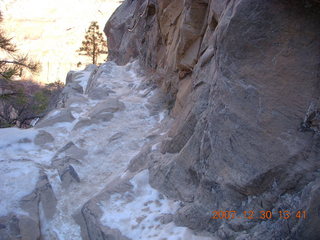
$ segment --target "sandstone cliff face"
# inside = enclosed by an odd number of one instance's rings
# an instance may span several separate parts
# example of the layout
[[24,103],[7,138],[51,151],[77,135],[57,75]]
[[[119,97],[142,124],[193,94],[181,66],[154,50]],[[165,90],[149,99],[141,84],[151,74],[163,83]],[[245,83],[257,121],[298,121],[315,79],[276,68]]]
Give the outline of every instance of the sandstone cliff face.
[[[266,239],[318,239],[319,232],[320,168],[319,114],[320,14],[319,1],[277,0],[264,1],[248,0],[162,0],[127,0],[118,8],[105,27],[109,49],[109,59],[124,64],[138,57],[142,64],[152,71],[159,84],[174,100],[171,113],[175,120],[167,137],[162,141],[161,152],[149,160],[150,184],[169,197],[183,201],[183,205],[175,215],[175,223],[197,230],[208,231],[223,239]],[[216,210],[259,211],[273,211],[275,217],[268,221],[257,219],[216,220],[211,218],[211,212]],[[307,219],[292,217],[286,220],[280,219],[276,212],[286,210],[290,211],[307,210]]]

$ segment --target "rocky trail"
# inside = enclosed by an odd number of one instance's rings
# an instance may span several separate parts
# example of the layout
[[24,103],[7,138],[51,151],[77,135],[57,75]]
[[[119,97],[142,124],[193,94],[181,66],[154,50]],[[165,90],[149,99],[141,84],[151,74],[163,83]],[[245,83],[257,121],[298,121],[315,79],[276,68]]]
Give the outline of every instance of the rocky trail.
[[[93,65],[82,71],[69,73],[66,86],[62,93],[58,108],[51,112],[31,129],[23,130],[14,128],[0,130],[1,158],[0,173],[1,191],[1,213],[0,222],[2,227],[0,231],[1,239],[8,239],[16,234],[25,237],[22,239],[36,239],[40,236],[44,239],[70,240],[81,239],[105,239],[100,236],[104,231],[99,228],[108,228],[111,235],[115,235],[119,239],[166,239],[184,239],[185,233],[192,238],[191,232],[184,227],[176,228],[170,215],[178,206],[178,202],[170,201],[149,186],[148,173],[138,153],[143,155],[158,148],[159,144],[155,140],[166,133],[162,123],[166,121],[167,110],[162,105],[160,92],[141,73],[138,64],[132,63],[125,66],[118,66],[112,62],[108,62],[97,68]],[[82,208],[89,200],[99,209],[90,210],[93,214],[87,217]],[[128,168],[129,162],[138,154],[135,161]],[[91,223],[93,215],[95,223]],[[16,226],[12,228],[13,221]]]
[[[0,130],[0,240],[16,239],[91,240],[203,240],[207,239],[218,240],[275,240],[318,240],[320,235],[319,219],[320,199],[320,103],[319,94],[320,0],[265,1],[225,0],[175,0],[171,1],[125,0],[107,22],[104,29],[108,42],[108,61],[98,68],[92,65],[82,71],[69,73],[57,107],[31,129],[25,130],[13,128]],[[227,215],[230,210],[238,213],[231,217]],[[254,217],[246,216],[249,210]],[[305,212],[307,217],[301,217],[301,212]],[[284,217],[285,211],[291,217]]]

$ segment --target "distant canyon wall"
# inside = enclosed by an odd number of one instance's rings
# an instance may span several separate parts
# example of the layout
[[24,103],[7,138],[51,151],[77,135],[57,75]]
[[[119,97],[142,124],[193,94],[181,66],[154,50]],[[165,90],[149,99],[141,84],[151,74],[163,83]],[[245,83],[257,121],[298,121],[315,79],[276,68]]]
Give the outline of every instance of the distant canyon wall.
[[[319,137],[320,127],[320,1],[294,0],[271,0],[267,1],[247,0],[127,0],[116,11],[106,25],[105,30],[108,39],[109,59],[123,65],[137,58],[152,73],[159,85],[172,99],[171,114],[175,121],[167,137],[162,143],[161,151],[149,168],[152,186],[172,198],[181,200],[184,204],[175,216],[175,223],[197,230],[215,232],[223,239],[318,239],[320,219],[318,215],[320,210],[320,141]],[[237,219],[227,221],[210,219],[212,210],[228,210],[241,212],[252,210],[256,212],[270,210],[275,214],[287,210],[292,211],[305,210],[309,215],[307,219],[292,217],[286,221],[277,216],[272,221]]]

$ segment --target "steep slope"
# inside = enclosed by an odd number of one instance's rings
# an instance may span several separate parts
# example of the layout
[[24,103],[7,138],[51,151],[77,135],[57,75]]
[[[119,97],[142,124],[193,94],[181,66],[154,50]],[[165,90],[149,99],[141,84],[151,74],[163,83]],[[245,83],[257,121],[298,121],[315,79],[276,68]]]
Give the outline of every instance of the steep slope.
[[[258,1],[254,0],[184,0],[163,1],[149,0],[127,0],[116,11],[106,25],[105,32],[108,38],[109,58],[122,65],[136,58],[152,72],[159,85],[173,101],[170,115],[176,119],[170,131],[162,141],[160,152],[149,159],[150,184],[170,198],[182,201],[182,205],[175,215],[175,223],[196,230],[205,230],[223,239],[318,239],[320,222],[318,215],[320,195],[319,117],[320,11],[319,1],[287,0]],[[211,219],[213,211],[235,210],[240,217],[244,211],[254,211],[254,219],[246,217],[231,219]],[[272,211],[272,219],[261,219],[261,211]],[[298,218],[298,210],[307,212],[307,218]],[[285,211],[290,211],[291,217],[285,220],[281,214]]]

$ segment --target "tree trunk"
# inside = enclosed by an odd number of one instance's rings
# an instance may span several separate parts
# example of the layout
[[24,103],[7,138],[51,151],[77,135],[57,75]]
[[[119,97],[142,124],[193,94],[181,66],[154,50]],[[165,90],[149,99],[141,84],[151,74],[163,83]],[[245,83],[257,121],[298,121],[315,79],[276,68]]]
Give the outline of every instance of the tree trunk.
[[96,41],[95,36],[93,36],[93,50],[92,54],[93,56],[93,64],[96,64],[96,59],[97,61],[96,56],[96,43],[95,39]]

